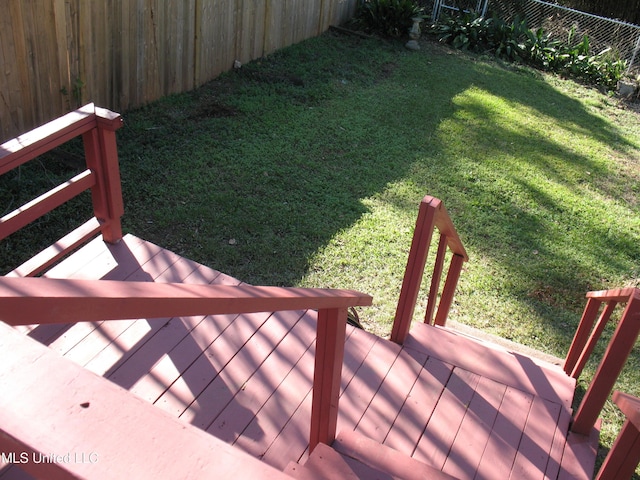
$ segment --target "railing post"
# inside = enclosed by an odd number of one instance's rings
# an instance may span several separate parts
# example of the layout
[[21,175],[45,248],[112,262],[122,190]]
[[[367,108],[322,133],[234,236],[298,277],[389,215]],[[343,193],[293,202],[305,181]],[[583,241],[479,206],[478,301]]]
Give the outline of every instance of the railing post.
[[607,323],[616,307],[619,302],[613,301],[608,302],[603,310],[588,339],[588,341],[583,347],[582,352],[577,362],[569,374],[573,378],[578,379],[597,343]]
[[320,309],[318,313],[315,364],[313,386],[310,437],[310,453],[320,443],[331,445],[336,435],[338,408],[345,340],[346,336],[347,308],[335,308],[333,309]]
[[463,256],[456,254],[454,254],[451,260],[450,265],[438,307],[435,319],[434,324],[440,326],[445,326],[446,320],[452,304],[454,295],[462,269],[463,264],[465,260]]
[[428,253],[435,225],[437,208],[441,202],[437,199],[430,197],[425,197],[421,203],[404,276],[390,339],[395,343],[402,344],[408,334],[410,327],[422,279]]
[[566,357],[563,368],[567,375],[571,375],[581,355],[595,321],[599,309],[602,302],[594,298],[588,298],[586,306]]
[[637,290],[630,298],[594,376],[575,415],[571,430],[579,434],[587,435],[593,426],[615,384],[618,377],[623,368],[625,363],[633,348],[640,332],[640,295]]
[[447,239],[445,235],[441,233],[438,245],[436,257],[432,276],[425,316],[424,323],[432,324],[439,290],[440,286],[440,282],[444,266],[444,262],[447,248]]
[[96,108],[96,128],[84,134],[83,138],[87,165],[96,175],[96,183],[92,188],[92,198],[94,209],[94,214],[101,224],[101,229],[104,240],[109,243],[117,243],[122,237],[122,231],[120,219],[124,212],[117,151],[115,131],[121,127],[122,121],[120,115],[101,108]]

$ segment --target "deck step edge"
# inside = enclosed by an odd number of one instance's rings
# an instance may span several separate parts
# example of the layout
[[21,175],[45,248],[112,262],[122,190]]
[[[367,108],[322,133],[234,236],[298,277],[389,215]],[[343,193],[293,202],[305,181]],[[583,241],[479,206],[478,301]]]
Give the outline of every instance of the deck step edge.
[[435,468],[383,444],[377,442],[355,431],[341,431],[332,445],[336,451],[344,456],[351,458],[372,468],[377,471],[384,472],[394,478],[401,478],[407,480],[417,480],[427,478],[437,480],[457,480],[453,476],[446,474]]

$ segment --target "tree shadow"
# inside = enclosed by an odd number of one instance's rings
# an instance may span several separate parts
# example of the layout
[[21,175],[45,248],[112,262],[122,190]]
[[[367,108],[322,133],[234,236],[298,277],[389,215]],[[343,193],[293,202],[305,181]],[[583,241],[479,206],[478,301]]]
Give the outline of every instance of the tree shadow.
[[[253,284],[295,285],[308,271],[310,258],[339,232],[351,227],[370,210],[362,200],[384,193],[393,182],[413,183],[416,194],[384,199],[412,212],[424,193],[440,197],[447,206],[465,242],[506,269],[527,274],[533,261],[522,261],[524,250],[537,250],[536,264],[546,255],[553,257],[550,264],[565,260],[572,265],[556,273],[551,286],[571,288],[580,296],[594,284],[604,261],[616,272],[628,266],[629,259],[640,258],[640,247],[593,216],[593,232],[604,240],[587,245],[560,228],[549,230],[550,221],[563,222],[573,205],[563,197],[583,198],[591,192],[622,205],[626,200],[623,186],[629,181],[577,146],[562,144],[552,133],[542,139],[528,124],[507,124],[503,109],[528,109],[534,123],[537,117],[558,129],[592,137],[615,154],[624,155],[636,147],[612,123],[588,111],[584,105],[557,90],[536,76],[468,58],[429,44],[417,55],[410,56],[397,45],[330,34],[292,47],[213,82],[186,96],[172,97],[125,116],[127,126],[121,134],[121,159],[127,211],[125,226],[138,235]],[[474,156],[454,150],[453,134],[476,146]],[[530,175],[544,176],[556,189],[553,197],[536,186]],[[231,115],[191,115],[213,102]],[[167,134],[180,149],[180,158],[166,148]],[[586,212],[577,212],[576,222],[590,221]],[[572,247],[583,252],[580,259],[566,254]],[[543,278],[531,278],[532,287],[542,288]],[[131,184],[127,179],[147,177],[148,182]],[[620,257],[610,257],[612,249],[626,252]],[[503,247],[516,254],[503,258]],[[520,151],[533,152],[526,158],[518,157]],[[514,202],[511,193],[526,199]],[[494,103],[486,105],[487,92]],[[597,208],[597,198],[589,207]]]

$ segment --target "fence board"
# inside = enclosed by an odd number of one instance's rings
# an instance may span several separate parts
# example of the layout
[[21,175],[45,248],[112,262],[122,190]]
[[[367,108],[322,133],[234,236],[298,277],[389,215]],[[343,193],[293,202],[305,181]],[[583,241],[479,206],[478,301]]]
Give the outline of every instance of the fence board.
[[[6,125],[8,129],[17,129],[24,121],[22,105],[28,106],[31,104],[30,99],[22,97],[24,93],[29,91],[21,88],[21,79],[24,69],[16,65],[12,70],[3,70],[7,73],[0,76],[0,94],[1,104],[6,107],[0,109],[0,125]],[[16,42],[14,37],[18,35],[18,30],[12,28],[14,24],[22,24],[15,16],[16,5],[13,2],[5,15],[0,15],[0,63],[3,65],[9,64],[13,58],[26,58],[24,48],[21,49],[19,42]],[[22,104],[10,104],[13,99],[21,100]]]
[[344,22],[355,10],[356,0],[104,0],[88,2],[84,0],[10,0],[0,16],[0,142],[7,140],[89,102],[120,111],[140,106],[168,94],[190,90],[232,68],[235,60],[245,63],[284,47],[319,34],[331,25]]
[[237,58],[240,62],[245,63],[259,58],[263,55],[264,49],[265,24],[264,22],[267,0],[241,0],[241,9],[238,18],[239,24],[237,30],[238,34],[237,37],[236,52]]

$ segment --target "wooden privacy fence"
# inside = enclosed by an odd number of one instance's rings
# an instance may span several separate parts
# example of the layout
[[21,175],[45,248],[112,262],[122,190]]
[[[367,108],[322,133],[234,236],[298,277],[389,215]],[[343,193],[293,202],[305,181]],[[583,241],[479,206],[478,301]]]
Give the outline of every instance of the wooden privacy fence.
[[320,34],[330,26],[344,22],[353,14],[357,0],[6,0],[2,0],[0,19],[0,142],[48,121],[89,102],[120,111],[139,106],[169,94],[191,90],[233,67],[234,61],[247,62],[289,45]]

